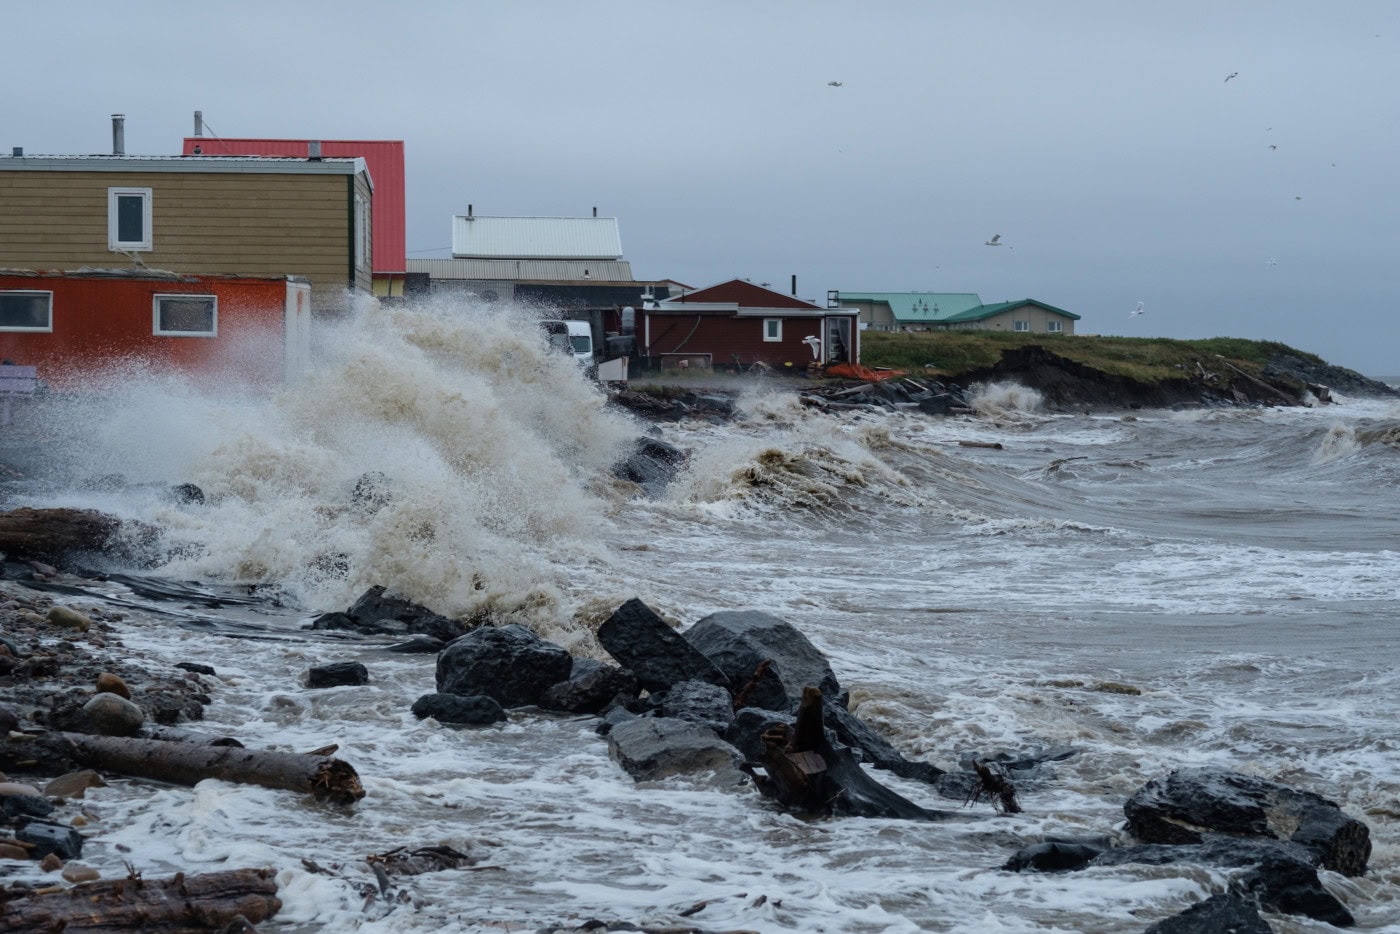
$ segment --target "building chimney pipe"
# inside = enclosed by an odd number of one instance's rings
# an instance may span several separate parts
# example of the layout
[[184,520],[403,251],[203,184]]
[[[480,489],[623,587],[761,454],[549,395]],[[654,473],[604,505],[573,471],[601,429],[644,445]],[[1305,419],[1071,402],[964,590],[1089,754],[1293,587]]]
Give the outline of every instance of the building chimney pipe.
[[112,114],[113,155],[125,155],[124,134],[124,114]]
[[203,137],[203,125],[202,111],[196,110],[194,113],[194,137]]
[[312,160],[320,160],[322,157],[322,144],[320,140],[308,140],[308,158]]
[[797,294],[797,277],[794,273],[791,277],[791,293],[794,298]]
[[595,219],[598,215],[598,210],[596,206],[595,205],[592,209],[592,215]]
[[467,216],[469,219],[473,217],[473,205],[469,203],[468,207],[468,211]]
[[17,146],[12,147],[12,157],[22,157],[24,153],[23,151],[23,147]]

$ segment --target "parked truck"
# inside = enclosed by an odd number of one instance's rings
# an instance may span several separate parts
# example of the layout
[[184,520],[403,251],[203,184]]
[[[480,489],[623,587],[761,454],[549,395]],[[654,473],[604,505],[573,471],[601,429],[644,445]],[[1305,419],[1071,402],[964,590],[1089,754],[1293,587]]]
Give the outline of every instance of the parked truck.
[[560,351],[571,355],[591,375],[597,364],[592,328],[589,321],[557,319],[546,319],[539,322],[549,344]]

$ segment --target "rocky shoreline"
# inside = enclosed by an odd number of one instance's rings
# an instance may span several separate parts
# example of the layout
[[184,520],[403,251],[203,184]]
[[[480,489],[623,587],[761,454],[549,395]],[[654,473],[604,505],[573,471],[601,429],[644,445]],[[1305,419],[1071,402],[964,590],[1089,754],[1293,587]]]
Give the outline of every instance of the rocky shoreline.
[[[917,821],[966,820],[1023,810],[1022,797],[1054,784],[1053,763],[1082,753],[1067,747],[965,755],[949,769],[905,757],[850,709],[840,678],[820,651],[788,621],[760,611],[716,612],[681,630],[635,598],[619,606],[597,629],[611,663],[576,657],[520,626],[496,626],[485,620],[452,620],[375,587],[346,611],[324,615],[312,627],[405,637],[396,650],[434,654],[437,690],[413,703],[414,715],[472,727],[551,716],[592,716],[617,766],[639,784],[704,773],[718,790],[754,784],[773,805],[812,820],[879,818]],[[122,899],[81,860],[82,842],[101,822],[83,802],[84,791],[123,769],[47,761],[31,752],[52,736],[93,736],[70,747],[83,755],[90,744],[151,741],[193,751],[242,743],[161,726],[198,720],[220,683],[212,668],[127,657],[118,638],[123,615],[98,605],[56,603],[48,594],[7,582],[0,586],[0,652],[7,732],[0,759],[13,775],[0,782],[0,860],[26,868],[0,894],[0,931],[28,929],[7,922],[62,917],[68,893],[113,907]],[[1143,929],[1152,934],[1269,929],[1262,914],[1297,915],[1343,927],[1354,923],[1350,909],[1319,880],[1319,871],[1364,877],[1372,849],[1368,827],[1312,791],[1222,769],[1180,769],[1151,780],[1123,803],[1124,824],[1078,838],[1024,839],[999,868],[1007,872],[1065,872],[1130,863],[1225,873],[1227,886],[1181,914]],[[213,892],[179,930],[249,930],[278,911],[272,866],[185,877]],[[367,907],[375,898],[413,900],[396,879],[419,872],[470,868],[472,855],[432,846],[365,857],[381,882],[367,888]],[[309,671],[308,688],[366,683],[362,665],[333,664]],[[920,783],[949,806],[930,810],[878,781],[882,770]],[[620,920],[591,920],[542,930],[659,930]],[[668,926],[663,930],[703,932],[703,928]],[[100,708],[118,700],[116,715]]]

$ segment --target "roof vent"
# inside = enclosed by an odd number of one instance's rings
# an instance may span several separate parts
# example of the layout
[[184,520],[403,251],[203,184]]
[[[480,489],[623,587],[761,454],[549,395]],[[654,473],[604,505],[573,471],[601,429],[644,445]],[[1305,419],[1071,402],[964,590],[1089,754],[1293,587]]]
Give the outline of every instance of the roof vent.
[[23,157],[24,153],[23,151],[23,147],[17,146],[12,148],[12,157]]
[[124,136],[124,114],[112,114],[113,155],[125,155]]
[[308,143],[308,158],[311,160],[320,160],[322,157],[322,144],[320,140],[310,140]]

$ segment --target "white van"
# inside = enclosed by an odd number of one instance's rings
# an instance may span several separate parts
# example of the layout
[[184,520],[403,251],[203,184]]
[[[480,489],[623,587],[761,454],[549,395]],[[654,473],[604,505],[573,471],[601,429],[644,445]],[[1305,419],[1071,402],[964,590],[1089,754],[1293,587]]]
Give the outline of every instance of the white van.
[[543,330],[550,345],[573,356],[583,367],[591,369],[595,363],[595,357],[592,330],[588,321],[548,319],[540,321],[540,325]]

